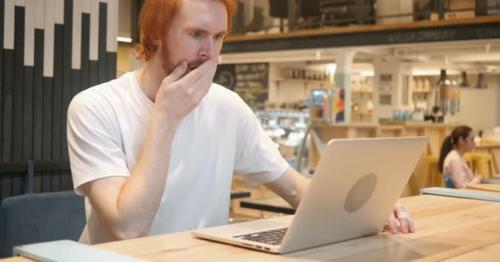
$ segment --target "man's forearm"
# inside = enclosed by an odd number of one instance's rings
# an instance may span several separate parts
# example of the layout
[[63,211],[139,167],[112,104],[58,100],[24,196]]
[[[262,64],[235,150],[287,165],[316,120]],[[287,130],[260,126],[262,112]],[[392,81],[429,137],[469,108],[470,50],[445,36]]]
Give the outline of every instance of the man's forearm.
[[155,118],[153,113],[150,125],[149,130],[144,142],[143,147],[136,166],[132,171],[131,175],[127,181],[123,184],[118,197],[116,206],[117,212],[115,227],[112,229],[119,238],[132,238],[146,235],[158,209],[165,187],[169,165],[172,142],[176,131],[177,125],[170,125],[164,121]]
[[288,202],[293,208],[297,208],[306,192],[309,186],[309,179],[300,174],[294,169],[290,167],[285,172],[281,177],[274,181],[265,185],[275,193]]
[[[294,179],[295,183],[295,187],[297,192],[298,193],[294,195],[294,198],[289,201],[288,202],[296,209],[299,205],[309,187],[310,179],[300,174],[294,169],[292,169],[296,174]],[[292,203],[289,202],[292,201]]]

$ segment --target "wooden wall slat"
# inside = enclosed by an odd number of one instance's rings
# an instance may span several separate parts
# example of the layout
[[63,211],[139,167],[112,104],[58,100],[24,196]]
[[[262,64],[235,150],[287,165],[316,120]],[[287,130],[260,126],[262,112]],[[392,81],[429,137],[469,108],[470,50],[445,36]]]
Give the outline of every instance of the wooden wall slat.
[[14,50],[10,50],[4,49],[3,54],[3,67],[4,71],[3,86],[3,99],[2,103],[3,107],[2,131],[2,139],[3,143],[2,152],[2,161],[12,161],[11,155],[12,135],[12,125],[13,121],[12,117],[13,107],[13,96],[14,76],[13,72],[14,64]]
[[82,81],[81,76],[81,70],[79,70],[71,69],[71,94],[70,101],[72,96],[74,96],[79,92]]
[[[3,102],[3,93],[4,85],[3,78],[4,68],[3,66],[4,62],[3,58],[4,26],[4,9],[5,1],[0,2],[0,102]],[[0,128],[0,159],[2,159],[3,139],[3,128]],[[3,106],[0,106],[0,122],[3,126],[4,121],[3,116]]]
[[62,101],[63,101],[62,108],[62,144],[60,145],[61,151],[61,159],[65,160],[69,159],[68,155],[66,132],[66,121],[67,109],[69,105],[70,100],[72,96],[72,72],[71,68],[72,40],[72,18],[73,0],[65,0],[64,13],[64,51],[63,78]]
[[106,60],[107,66],[107,79],[112,79],[116,78],[116,74],[117,68],[116,70],[117,60],[116,53],[113,53],[109,52],[108,51]]
[[43,98],[42,131],[43,131],[42,136],[42,160],[47,161],[53,160],[52,157],[52,147],[53,131],[54,127],[52,111],[53,105],[53,79],[51,78],[44,77],[43,82],[44,86],[43,87]]
[[34,79],[34,67],[25,67],[24,76],[25,76],[24,83],[24,103],[23,126],[23,159],[32,159],[33,155],[33,119],[34,109],[33,105]]
[[48,77],[43,77],[43,67],[44,49],[44,30],[35,29],[35,43],[38,43],[35,46],[35,63],[36,67],[41,67],[42,75],[42,81],[43,85],[42,90],[42,121],[41,150],[42,154],[41,160],[47,161],[51,160],[52,151],[51,153],[52,139],[52,129],[53,125],[52,120],[53,86],[53,79]]
[[[43,121],[42,130],[43,130],[42,137],[42,160],[47,161],[51,161],[52,151],[52,132],[53,128],[52,113],[51,111],[53,106],[53,79],[51,78],[44,77],[43,81],[44,85],[43,90],[43,112],[42,117]],[[42,192],[50,192],[54,190],[52,186],[52,181],[54,176],[53,172],[42,172]],[[42,53],[44,49],[41,49]]]
[[98,84],[98,62],[96,61],[89,60],[88,63],[88,72],[89,79],[88,86],[85,88],[84,86],[84,89],[94,86]]
[[63,129],[65,129],[65,126],[63,126],[63,118],[66,118],[62,114],[62,108],[63,102],[62,98],[63,88],[63,74],[64,54],[63,50],[64,46],[64,25],[55,25],[55,38],[54,47],[55,51],[54,62],[54,76],[53,105],[52,109],[54,129],[53,128],[52,151],[52,159],[57,160],[61,159],[61,146],[63,142],[62,135]]
[[100,17],[99,13],[100,5],[99,1],[94,0],[91,4],[91,17],[89,17],[90,22],[89,23],[89,66],[89,78],[88,87],[94,86],[99,83],[98,80],[97,64],[99,48],[99,21]]
[[143,0],[132,0],[131,9],[131,17],[130,21],[131,25],[130,24],[131,32],[131,36],[132,40],[136,43],[139,42],[138,26],[137,23],[140,12],[140,8],[141,9],[143,4]]
[[[33,160],[38,161],[43,159],[42,145],[43,137],[42,139],[43,129],[43,91],[44,87],[43,78],[43,31],[39,31],[37,28],[35,40],[37,51],[34,58],[35,63],[34,72],[34,81],[33,102],[34,106],[33,129]],[[41,50],[38,49],[41,45]]]
[[[21,138],[14,142],[14,154],[20,154],[18,157],[14,156],[12,160],[19,161],[25,159],[32,159],[33,154],[33,150],[32,146],[33,142],[33,94],[34,88],[33,84],[34,78],[34,66],[29,65],[29,66],[24,65],[25,61],[25,53],[26,47],[24,42],[29,41],[28,39],[36,40],[36,31],[26,30],[26,28],[33,28],[35,19],[26,19],[26,23],[33,23],[33,24],[26,24],[20,34],[23,34],[23,42],[22,46],[16,38],[15,42],[16,66],[15,73],[16,83],[14,88],[22,88],[22,101],[18,105],[22,110],[15,109],[19,115],[14,117],[14,122],[19,124],[14,126],[13,133]],[[24,192],[24,180],[22,174],[12,174],[11,178],[12,182],[12,189],[11,194],[16,195]],[[35,40],[32,44],[36,50],[37,43]],[[22,52],[23,56],[17,56],[18,51]],[[29,16],[25,9],[24,15]],[[15,103],[17,108],[18,101],[16,99]],[[16,20],[19,18],[16,12]],[[30,33],[34,36],[29,37]],[[19,60],[20,64],[16,64]],[[20,146],[16,144],[20,142]],[[17,28],[15,30],[17,33]]]
[[[2,152],[2,161],[12,161],[12,138],[13,116],[13,107],[14,79],[15,57],[14,50],[6,49],[8,50],[4,50],[3,59],[4,76],[3,99],[2,103],[3,107],[2,138],[3,143]],[[15,20],[13,25],[7,25],[9,28],[15,26]],[[13,20],[9,20],[10,23]]]
[[105,82],[108,78],[107,77],[107,64],[106,60],[107,56],[106,44],[107,24],[107,5],[104,3],[100,3],[99,8],[99,38],[98,49],[99,47],[98,54],[98,79],[99,83]]
[[[72,89],[71,85],[72,81],[71,58],[71,40],[73,24],[72,20],[73,0],[65,0],[64,15],[64,24],[65,28],[64,33],[64,77],[68,79],[63,79],[63,99],[62,130],[61,159],[68,160],[68,149],[66,133],[66,125],[68,106],[71,98],[70,94]],[[61,184],[61,188],[72,188],[73,186],[71,179],[71,173],[67,171],[66,172],[62,172],[60,184]]]
[[14,75],[13,96],[13,105],[12,124],[11,128],[12,136],[11,159],[15,161],[22,159],[22,134],[23,136],[22,127],[23,106],[24,72],[24,56],[25,20],[25,8],[17,6],[15,8],[15,21],[14,46],[16,47],[14,50],[14,69],[13,73]]
[[75,94],[89,87],[90,78],[89,77],[89,58],[90,44],[89,46],[90,40],[90,15],[86,13],[82,13],[81,26],[82,24],[81,37],[81,60],[80,77],[80,81],[79,88],[77,88]]
[[[65,141],[62,136],[64,127],[63,124],[63,118],[67,118],[61,114],[63,114],[62,110],[63,104],[62,96],[63,90],[63,73],[64,55],[63,51],[64,45],[64,26],[56,23],[54,32],[55,32],[54,52],[55,54],[53,64],[54,73],[53,108],[52,106],[53,123],[52,152],[52,159],[57,160],[61,160],[61,146],[63,146],[63,141]],[[58,171],[54,173],[53,186],[56,188],[61,188],[61,176],[62,172]]]

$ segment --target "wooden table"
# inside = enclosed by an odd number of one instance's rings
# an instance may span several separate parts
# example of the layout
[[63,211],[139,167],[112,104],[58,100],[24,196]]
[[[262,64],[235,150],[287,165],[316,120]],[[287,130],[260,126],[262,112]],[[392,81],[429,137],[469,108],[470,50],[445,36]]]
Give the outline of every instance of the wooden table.
[[[417,229],[416,233],[404,235],[397,235],[381,234],[283,255],[274,255],[213,242],[192,238],[189,232],[184,232],[102,244],[97,247],[128,255],[149,261],[305,261],[319,260],[340,261],[406,261],[416,259],[427,261],[445,260],[452,261],[469,261],[473,259],[480,261],[496,261],[500,252],[500,203],[429,195],[422,195],[403,199],[400,201],[411,210]],[[22,258],[11,258],[3,261],[28,261]]]

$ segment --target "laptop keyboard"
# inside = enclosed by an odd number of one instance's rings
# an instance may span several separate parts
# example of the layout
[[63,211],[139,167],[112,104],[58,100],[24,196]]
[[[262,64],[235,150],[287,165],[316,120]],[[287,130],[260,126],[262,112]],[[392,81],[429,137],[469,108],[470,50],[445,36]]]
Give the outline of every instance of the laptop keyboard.
[[280,245],[286,232],[288,228],[280,228],[282,229],[277,229],[259,232],[242,235],[236,236],[233,237],[235,238],[252,241],[263,243],[271,245]]

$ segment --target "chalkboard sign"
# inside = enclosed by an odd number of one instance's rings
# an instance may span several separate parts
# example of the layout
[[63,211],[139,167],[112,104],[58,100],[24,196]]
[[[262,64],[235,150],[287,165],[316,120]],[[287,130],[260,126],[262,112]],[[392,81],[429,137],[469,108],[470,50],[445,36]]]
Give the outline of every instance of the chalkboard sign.
[[268,63],[254,63],[250,64],[223,64],[218,66],[214,79],[215,82],[224,86],[238,93],[247,104],[254,109],[260,109],[264,107],[264,103],[268,100],[268,75],[269,67]]
[[214,77],[214,82],[215,82],[231,90],[234,90],[236,82],[235,68],[235,64],[221,64],[223,65],[218,65],[217,70]]

